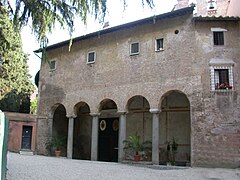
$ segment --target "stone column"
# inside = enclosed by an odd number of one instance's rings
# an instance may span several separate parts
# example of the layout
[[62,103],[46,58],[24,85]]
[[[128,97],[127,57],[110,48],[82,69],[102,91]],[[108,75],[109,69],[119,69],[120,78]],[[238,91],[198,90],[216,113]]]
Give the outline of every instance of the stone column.
[[73,138],[74,122],[74,117],[69,117],[68,129],[68,133],[67,148],[67,157],[68,159],[72,159],[73,147]]
[[124,149],[123,151],[124,145],[123,140],[127,139],[126,138],[126,112],[117,112],[120,114],[119,123],[119,135],[118,150],[118,162],[120,162],[124,160]]
[[89,115],[93,116],[92,121],[92,135],[91,150],[91,160],[93,161],[97,161],[98,157],[98,134],[99,126],[98,128],[99,124],[99,115],[101,114],[97,113],[92,113]]
[[152,114],[152,163],[158,165],[159,165],[159,110],[157,109],[150,109],[150,111]]

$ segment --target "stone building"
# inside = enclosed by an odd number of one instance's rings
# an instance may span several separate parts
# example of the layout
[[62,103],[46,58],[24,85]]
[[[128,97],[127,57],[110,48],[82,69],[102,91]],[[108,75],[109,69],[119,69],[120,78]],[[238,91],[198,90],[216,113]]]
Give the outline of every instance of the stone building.
[[240,72],[239,64],[240,50],[240,17],[235,17],[193,16],[194,7],[190,6],[170,12],[114,27],[107,28],[96,32],[75,38],[70,53],[68,50],[69,40],[47,47],[47,60],[42,60],[39,82],[39,98],[37,134],[37,154],[47,154],[45,143],[50,136],[63,135],[67,137],[66,147],[62,148],[63,154],[69,158],[105,161],[121,161],[129,158],[123,148],[123,142],[128,136],[137,132],[143,141],[148,140],[152,141],[151,160],[153,164],[164,164],[167,160],[167,143],[174,138],[178,144],[178,151],[175,158],[177,164],[181,165],[225,167],[239,167],[240,163],[240,94],[239,78]]

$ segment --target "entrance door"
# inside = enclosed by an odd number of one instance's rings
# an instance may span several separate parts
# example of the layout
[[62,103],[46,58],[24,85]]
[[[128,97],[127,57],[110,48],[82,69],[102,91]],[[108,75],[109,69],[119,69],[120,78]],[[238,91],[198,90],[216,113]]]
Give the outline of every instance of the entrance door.
[[118,138],[119,126],[119,122],[118,118],[112,118],[110,119],[100,119],[99,122],[99,136],[98,154],[98,159],[99,161],[116,162],[118,161]]
[[22,133],[22,144],[21,148],[24,149],[31,149],[32,132],[32,126],[23,126]]

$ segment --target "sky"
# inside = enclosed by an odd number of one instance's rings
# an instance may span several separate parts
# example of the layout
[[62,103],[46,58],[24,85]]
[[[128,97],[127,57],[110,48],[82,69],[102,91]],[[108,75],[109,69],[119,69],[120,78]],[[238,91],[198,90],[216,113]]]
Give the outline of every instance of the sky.
[[[155,7],[152,9],[147,6],[147,3],[143,8],[141,0],[127,0],[127,6],[125,10],[123,8],[123,4],[121,0],[108,0],[107,5],[108,8],[105,20],[105,22],[109,22],[110,27],[130,22],[137,20],[171,11],[177,3],[177,0],[154,0]],[[40,68],[40,58],[35,55],[33,51],[38,49],[41,46],[37,43],[36,39],[29,26],[24,27],[22,32],[23,50],[30,55],[28,63],[29,68],[29,72],[32,77],[31,79],[34,83],[34,78],[36,74]],[[82,22],[75,20],[75,30],[72,37],[77,37],[82,35],[101,30],[103,25],[98,23],[98,21],[94,21],[94,17],[89,17],[86,27]],[[48,34],[49,41],[48,46],[68,39],[70,38],[68,31],[60,28],[56,26],[52,34]]]

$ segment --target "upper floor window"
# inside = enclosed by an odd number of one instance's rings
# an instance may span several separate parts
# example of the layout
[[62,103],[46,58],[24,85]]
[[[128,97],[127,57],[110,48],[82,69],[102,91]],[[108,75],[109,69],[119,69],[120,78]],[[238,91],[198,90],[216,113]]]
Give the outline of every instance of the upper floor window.
[[140,50],[140,47],[138,42],[134,42],[136,43],[131,43],[130,48],[130,55],[134,55],[139,54]]
[[56,61],[54,60],[50,61],[49,64],[50,70],[55,70],[56,68]]
[[88,52],[87,61],[87,63],[94,63],[96,58],[96,54],[93,50],[92,52]]
[[213,27],[215,28],[211,28],[211,30],[213,33],[213,44],[217,46],[220,45],[224,45],[225,43],[224,36],[224,32],[228,31],[227,30],[223,28],[217,27]]
[[159,51],[163,50],[163,38],[159,39],[156,39],[155,46],[155,51]]
[[213,32],[213,37],[214,45],[224,45],[224,33],[222,32]]

